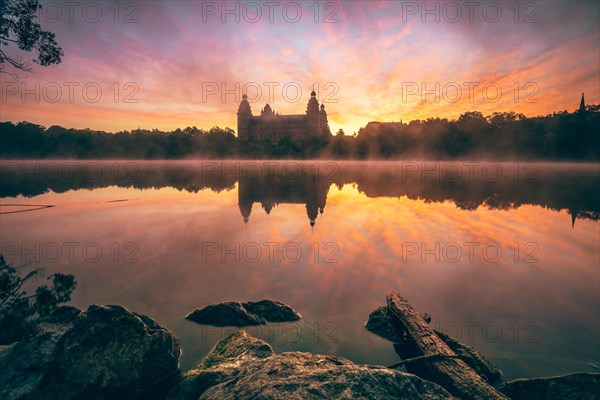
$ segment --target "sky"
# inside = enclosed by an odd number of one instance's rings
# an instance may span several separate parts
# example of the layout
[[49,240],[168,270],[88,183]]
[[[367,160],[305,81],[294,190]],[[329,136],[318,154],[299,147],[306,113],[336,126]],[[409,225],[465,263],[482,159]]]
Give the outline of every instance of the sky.
[[587,104],[600,104],[600,1],[473,2],[347,1],[118,1],[58,1],[41,1],[40,19],[43,27],[54,33],[65,54],[61,64],[45,67],[37,66],[17,81],[1,73],[0,121],[27,121],[46,126],[59,125],[69,128],[89,128],[113,132],[139,128],[169,130],[191,126],[206,129],[216,126],[237,129],[236,112],[243,93],[247,93],[254,116],[268,103],[280,114],[303,114],[313,88],[327,112],[332,133],[342,129],[350,135],[371,121],[405,121],[435,117],[454,119],[466,111],[480,111],[484,114],[513,111],[529,116],[544,115],[563,110],[575,111],[584,91]]

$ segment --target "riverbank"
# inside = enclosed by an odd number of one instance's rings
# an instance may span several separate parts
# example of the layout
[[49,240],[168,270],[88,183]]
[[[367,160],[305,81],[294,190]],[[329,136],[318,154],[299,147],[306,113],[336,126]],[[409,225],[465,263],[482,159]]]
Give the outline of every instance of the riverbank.
[[[414,399],[483,398],[492,392],[497,398],[525,399],[586,399],[597,394],[600,374],[581,373],[558,378],[520,379],[495,388],[486,373],[471,367],[460,358],[462,353],[443,347],[435,333],[428,332],[427,323],[421,314],[411,313],[412,308],[397,295],[391,294],[388,298],[388,308],[393,311],[392,322],[405,321],[394,327],[397,336],[408,340],[393,347],[406,346],[410,343],[427,343],[421,349],[430,349],[433,342],[443,357],[426,357],[417,363],[406,362],[411,358],[404,356],[402,364],[411,364],[412,373],[396,370],[398,366],[358,365],[344,358],[301,352],[275,353],[269,344],[240,330],[222,339],[193,370],[183,373],[178,368],[181,349],[178,337],[148,317],[132,312],[120,306],[91,306],[84,312],[72,307],[60,307],[32,334],[15,343],[0,348],[0,396],[7,400],[34,399],[162,399],[173,400],[247,398],[258,396],[271,399],[394,398]],[[449,379],[439,379],[430,373],[440,369],[444,371],[457,370]],[[482,384],[491,392],[482,394],[468,391]],[[467,391],[457,391],[455,379],[459,379]],[[418,370],[430,372],[429,380],[417,375]],[[420,327],[416,332],[412,324]]]

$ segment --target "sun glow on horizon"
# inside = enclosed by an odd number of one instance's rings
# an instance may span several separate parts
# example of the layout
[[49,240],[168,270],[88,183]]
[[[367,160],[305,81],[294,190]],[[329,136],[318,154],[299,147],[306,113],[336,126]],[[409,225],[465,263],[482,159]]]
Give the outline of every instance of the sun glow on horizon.
[[200,2],[140,2],[136,23],[115,23],[109,15],[94,24],[82,19],[52,21],[42,15],[43,28],[55,32],[65,54],[62,64],[44,68],[39,66],[20,83],[2,78],[2,121],[27,121],[45,126],[59,125],[68,128],[104,130],[110,132],[139,129],[173,130],[193,126],[203,129],[219,126],[236,130],[236,112],[243,91],[259,91],[251,106],[255,116],[268,103],[280,114],[304,114],[310,88],[316,85],[319,101],[325,103],[331,130],[334,134],[341,128],[349,136],[371,121],[405,121],[433,118],[455,119],[466,111],[480,111],[485,115],[513,111],[530,117],[575,110],[583,91],[588,104],[600,104],[598,2],[540,2],[535,24],[523,22],[506,7],[499,22],[491,23],[477,13],[472,21],[465,17],[450,23],[443,14],[439,21],[405,13],[400,2],[337,2],[336,23],[314,22],[312,10],[304,10],[304,18],[292,23],[282,18],[253,23],[204,14]]

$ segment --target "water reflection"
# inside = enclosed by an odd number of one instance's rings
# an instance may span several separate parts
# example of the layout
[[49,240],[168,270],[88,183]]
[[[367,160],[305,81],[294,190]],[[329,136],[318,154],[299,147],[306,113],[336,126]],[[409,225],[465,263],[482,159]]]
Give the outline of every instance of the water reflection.
[[238,175],[239,183],[238,188],[239,208],[245,223],[248,222],[254,203],[260,203],[263,210],[268,214],[279,204],[304,204],[310,225],[314,226],[318,213],[323,214],[329,189],[331,183],[314,171],[306,168],[299,168],[293,176],[276,170],[272,173],[258,176],[251,176],[244,174]]
[[[48,209],[0,215],[0,242],[9,262],[18,265],[31,258],[50,272],[74,273],[78,283],[72,302],[82,309],[93,303],[118,304],[153,317],[176,333],[183,343],[182,368],[191,368],[228,330],[192,324],[183,317],[195,308],[225,301],[252,301],[272,297],[291,305],[303,315],[302,322],[256,328],[250,332],[272,343],[277,351],[310,351],[345,356],[356,362],[390,365],[398,361],[389,344],[362,329],[369,312],[384,304],[386,293],[398,289],[417,310],[430,313],[434,328],[456,336],[489,356],[503,371],[506,378],[556,375],[581,370],[594,371],[599,341],[598,267],[600,260],[597,222],[600,210],[598,165],[461,163],[199,162],[155,162],[5,161],[0,164],[0,211],[23,210],[32,205],[55,205]],[[302,250],[302,256],[290,262],[296,248]],[[264,251],[259,258],[243,249]],[[464,252],[458,262],[452,249]],[[287,245],[292,253],[280,251]]]
[[198,162],[158,162],[6,161],[0,164],[0,197],[33,197],[47,192],[62,193],[72,190],[105,188],[111,186],[140,189],[157,189],[169,187],[193,193],[206,189],[217,193],[238,188],[239,210],[245,222],[249,222],[254,203],[259,203],[267,215],[279,204],[305,204],[309,225],[314,226],[317,215],[324,212],[330,186],[352,184],[368,197],[403,197],[428,203],[451,201],[462,210],[474,210],[481,206],[502,210],[515,209],[524,205],[536,205],[556,211],[567,210],[571,217],[573,227],[577,218],[596,220],[600,219],[600,193],[598,165],[580,164],[464,162],[383,162],[365,163],[343,162],[220,161]]

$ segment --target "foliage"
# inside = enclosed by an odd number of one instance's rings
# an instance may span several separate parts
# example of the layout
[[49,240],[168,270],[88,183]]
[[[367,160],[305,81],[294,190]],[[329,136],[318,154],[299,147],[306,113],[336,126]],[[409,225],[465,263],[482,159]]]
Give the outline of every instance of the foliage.
[[21,277],[19,269],[6,263],[4,257],[0,254],[0,344],[8,344],[18,340],[22,336],[35,329],[36,325],[50,314],[58,305],[70,301],[72,293],[76,285],[73,275],[55,273],[47,278],[52,281],[52,286],[42,285],[37,287],[32,294],[23,288],[31,284],[31,280],[43,275],[43,269],[33,269]]
[[[564,113],[528,118],[521,114],[511,113],[495,113],[485,118],[481,112],[466,112],[454,121],[436,118],[431,118],[424,121],[418,120],[408,123],[370,123],[365,127],[360,129],[356,140],[350,140],[350,158],[363,159],[367,158],[418,159],[442,160],[455,159],[483,159],[506,160],[518,159],[537,160],[560,160],[595,161],[600,160],[600,135],[597,129],[600,124],[600,113],[597,106],[587,106],[587,112]],[[338,147],[330,149],[334,155],[339,152]]]
[[8,122],[0,123],[0,157],[9,158],[166,159],[196,158],[211,159],[241,158],[246,159],[307,159],[322,158],[345,159],[419,159],[442,160],[460,159],[531,160],[600,160],[600,135],[597,129],[600,124],[599,106],[590,105],[586,112],[566,113],[530,118],[514,113],[495,113],[485,118],[481,112],[466,112],[455,121],[437,118],[400,123],[370,123],[354,136],[344,135],[342,130],[328,140],[312,137],[299,142],[293,140],[240,142],[231,129],[215,127],[206,130],[190,127],[169,132],[154,130],[121,131],[113,134],[101,131],[68,129],[58,126],[48,128],[25,122],[14,123]]
[[[8,50],[9,45],[15,45],[21,52],[35,52],[38,57],[32,61],[42,66],[47,66],[60,63],[64,54],[61,48],[55,40],[55,34],[48,31],[44,31],[39,23],[37,13],[42,7],[38,0],[0,0],[0,46],[0,72],[8,73],[5,69],[7,64],[20,71],[31,71],[30,60],[25,60],[20,56],[12,55],[16,52]],[[10,74],[16,77],[15,73]]]

